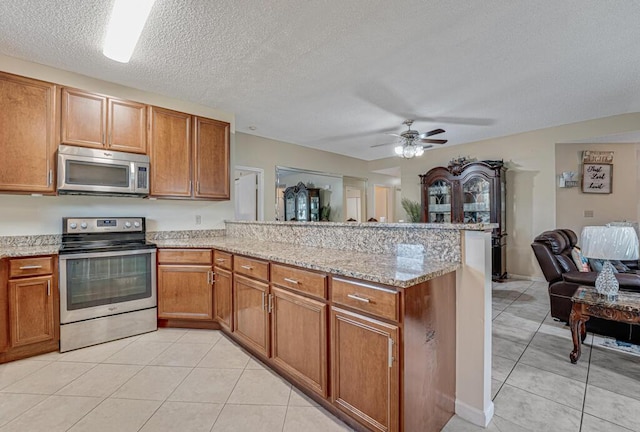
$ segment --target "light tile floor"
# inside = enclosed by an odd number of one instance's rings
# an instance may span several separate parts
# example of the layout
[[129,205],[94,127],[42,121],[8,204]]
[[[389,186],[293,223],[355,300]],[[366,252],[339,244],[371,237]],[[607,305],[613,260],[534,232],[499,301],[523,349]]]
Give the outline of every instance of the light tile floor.
[[[52,353],[0,366],[0,432],[110,431],[259,432],[317,432],[348,431],[348,427],[312,402],[217,331],[172,329],[162,329],[155,332],[66,353]],[[640,431],[640,357],[591,346],[592,335],[588,336],[580,362],[573,366],[567,357],[572,347],[569,328],[550,319],[546,283],[515,280],[493,286],[493,371],[492,390],[496,415],[487,429],[482,429],[454,416],[445,428],[445,432],[497,431],[502,432],[605,432]]]
[[495,416],[487,429],[479,428],[454,415],[445,428],[444,432],[473,432],[480,431],[503,432],[619,432],[640,431],[640,357],[592,346],[593,335],[588,333],[579,362],[574,365],[569,362],[569,353],[573,348],[569,327],[550,318],[547,283],[517,280],[493,284],[493,346],[492,395],[495,406]]

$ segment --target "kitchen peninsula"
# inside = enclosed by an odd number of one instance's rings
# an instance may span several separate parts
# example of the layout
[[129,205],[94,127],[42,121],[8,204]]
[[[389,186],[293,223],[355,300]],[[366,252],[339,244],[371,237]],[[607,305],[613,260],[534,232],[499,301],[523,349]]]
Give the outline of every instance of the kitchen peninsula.
[[[486,425],[492,419],[493,407],[490,397],[491,321],[490,258],[489,253],[491,224],[428,224],[261,222],[226,222],[226,237],[210,236],[197,238],[179,233],[159,233],[152,238],[160,248],[159,257],[165,248],[203,250],[214,249],[213,270],[216,280],[233,286],[233,297],[213,304],[232,303],[233,314],[215,310],[218,321],[245,347],[262,356],[266,363],[298,385],[305,380],[317,401],[333,402],[324,406],[337,415],[336,407],[367,426],[371,430],[439,430],[454,412],[477,424]],[[326,379],[320,363],[304,378],[300,370],[291,372],[291,363],[310,365],[310,357],[281,359],[278,355],[279,334],[293,335],[278,316],[278,304],[295,304],[315,312],[320,323],[314,329],[325,328],[329,353],[316,350],[312,358],[330,356],[329,391],[319,383]],[[354,329],[354,339],[343,344],[355,347],[342,357],[342,328]],[[367,329],[383,338],[376,346],[356,343],[367,336]],[[309,335],[296,340],[291,351],[295,351],[314,338]],[[352,389],[341,387],[340,376],[349,375],[345,382],[356,383]],[[384,379],[370,380],[359,371],[371,371]],[[341,374],[341,367],[348,363],[355,365]],[[374,298],[378,293],[392,294],[384,299]],[[245,313],[252,308],[259,313],[253,317]],[[384,365],[374,369],[374,359]],[[367,328],[373,322],[381,327]],[[363,391],[370,387],[376,389],[370,393]],[[228,316],[226,328],[222,317]],[[342,388],[349,394],[342,398]],[[348,398],[361,398],[351,403]],[[319,274],[322,281],[313,280]],[[296,313],[283,307],[291,315]]]
[[[297,222],[226,222],[226,230],[149,233],[149,239],[158,245],[158,313],[160,325],[200,326],[208,324],[220,325],[227,335],[357,430],[395,431],[440,430],[454,412],[476,423],[489,423],[492,407],[489,397],[490,339],[489,241],[491,225],[305,223]],[[205,279],[208,292],[192,288]]]

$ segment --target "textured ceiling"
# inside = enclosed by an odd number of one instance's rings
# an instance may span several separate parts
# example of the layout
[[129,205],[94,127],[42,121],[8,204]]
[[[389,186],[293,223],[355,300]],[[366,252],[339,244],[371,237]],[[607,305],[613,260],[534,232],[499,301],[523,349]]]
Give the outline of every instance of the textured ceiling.
[[373,149],[369,146],[394,141],[386,132],[400,132],[405,118],[418,118],[413,128],[422,132],[441,127],[448,132],[436,137],[448,139],[449,145],[640,110],[640,2],[633,0],[476,0],[318,0],[314,2],[285,0],[157,0],[130,64],[119,64],[102,56],[101,49],[112,2],[99,0],[12,0],[0,2],[0,53],[236,113],[236,130],[370,160],[394,155],[392,145]]

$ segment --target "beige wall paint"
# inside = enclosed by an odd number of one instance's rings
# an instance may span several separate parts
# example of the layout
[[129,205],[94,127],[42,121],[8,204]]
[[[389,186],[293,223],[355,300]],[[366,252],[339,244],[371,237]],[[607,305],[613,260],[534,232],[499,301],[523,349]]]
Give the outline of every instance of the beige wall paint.
[[318,150],[248,134],[237,132],[236,137],[236,163],[239,165],[260,168],[264,169],[265,177],[264,199],[265,205],[265,220],[275,220],[275,167],[280,166],[318,171],[368,179],[367,186],[367,213],[365,220],[374,215],[372,198],[374,184],[393,185],[399,183],[397,178],[370,172],[367,161]]
[[[455,146],[429,150],[420,158],[400,161],[402,176],[402,197],[420,200],[420,185],[418,176],[437,166],[446,166],[450,160],[461,155],[484,159],[503,159],[509,169],[507,173],[507,217],[506,226],[508,237],[507,271],[511,274],[539,278],[543,277],[530,246],[533,238],[544,230],[556,228],[556,193],[557,189],[555,154],[556,143],[589,139],[593,137],[640,130],[640,113],[632,113],[538,130],[509,136],[491,139]],[[372,170],[382,169],[398,165],[398,158],[390,158],[370,162],[368,167]],[[624,173],[619,170],[614,170],[614,176],[625,178],[632,183],[636,178],[636,172]]]
[[[598,194],[582,193],[581,185],[574,188],[559,188],[556,180],[556,221],[557,227],[570,228],[579,235],[584,226],[606,224],[607,222],[624,220],[633,221],[638,221],[638,187],[636,179],[638,170],[637,153],[640,145],[627,143],[607,144],[558,144],[555,149],[556,159],[555,164],[557,177],[564,171],[571,171],[578,172],[581,180],[582,160],[582,152],[586,150],[605,151],[614,151],[612,194]],[[584,210],[593,210],[593,217],[584,217]]]
[[[224,228],[224,219],[234,219],[234,201],[213,202],[206,201],[164,200],[145,200],[134,198],[97,197],[85,196],[38,197],[0,194],[0,235],[19,235],[61,233],[61,218],[65,216],[91,216],[100,217],[123,216],[133,216],[148,217],[148,230],[172,230]],[[232,167],[234,159],[235,138],[233,133],[234,115],[216,109],[139,90],[34,63],[28,62],[11,57],[0,55],[0,70],[7,72],[116,97],[137,101],[206,117],[227,121],[232,124],[231,145]],[[203,221],[200,225],[195,225],[195,215],[200,215]]]

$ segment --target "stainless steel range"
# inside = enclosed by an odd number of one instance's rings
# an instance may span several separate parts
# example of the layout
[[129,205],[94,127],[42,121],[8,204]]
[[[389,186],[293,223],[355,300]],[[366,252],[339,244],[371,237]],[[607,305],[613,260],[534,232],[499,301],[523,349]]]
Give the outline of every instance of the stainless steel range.
[[59,253],[60,291],[60,351],[62,352],[155,330],[157,326],[156,249],[156,244],[146,242],[145,218],[63,218],[62,246]]

